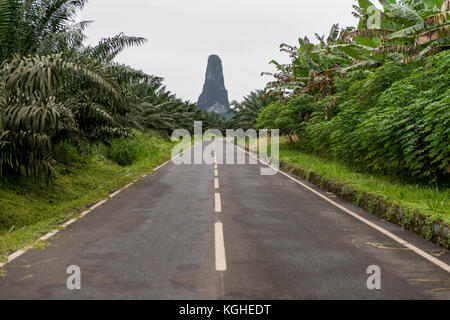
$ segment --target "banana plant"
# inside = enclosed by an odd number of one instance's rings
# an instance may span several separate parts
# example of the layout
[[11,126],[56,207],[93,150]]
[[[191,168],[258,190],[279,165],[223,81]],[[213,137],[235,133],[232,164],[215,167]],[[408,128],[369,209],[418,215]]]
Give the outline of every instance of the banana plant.
[[275,65],[278,72],[274,74],[266,73],[262,74],[275,76],[276,81],[268,83],[267,89],[273,93],[282,96],[296,94],[316,92],[326,95],[331,93],[334,76],[340,69],[349,67],[358,59],[366,58],[354,45],[346,43],[340,39],[340,30],[338,24],[334,24],[331,28],[328,37],[316,35],[319,44],[311,43],[307,37],[299,39],[299,47],[283,44],[280,47],[280,51],[288,54],[292,63],[283,65],[274,60],[270,62]]
[[[358,47],[362,42],[379,41],[379,45],[374,47],[370,55],[372,59],[381,63],[392,57],[399,57],[401,61],[408,62],[447,48],[449,44],[449,1],[435,0],[411,0],[399,2],[395,0],[379,0],[383,7],[383,11],[374,10],[375,6],[369,0],[359,0],[359,6],[354,6],[354,15],[360,19],[358,29],[343,35],[344,39]],[[374,24],[370,23],[370,19],[378,21]]]

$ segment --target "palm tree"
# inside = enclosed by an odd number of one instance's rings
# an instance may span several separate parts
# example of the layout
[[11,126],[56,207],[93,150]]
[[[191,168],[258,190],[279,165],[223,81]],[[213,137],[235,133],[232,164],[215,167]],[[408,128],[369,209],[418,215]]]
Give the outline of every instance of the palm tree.
[[39,53],[42,54],[55,53],[67,48],[73,48],[81,45],[84,38],[82,32],[89,22],[74,23],[76,15],[86,4],[88,0],[4,0],[0,2],[0,15],[2,23],[0,25],[0,61],[11,58],[17,54],[22,56]]
[[128,89],[134,81],[147,81],[153,78],[143,73],[113,62],[114,57],[127,46],[144,44],[145,39],[121,34],[115,37],[103,39],[96,47],[85,47],[81,44],[84,38],[83,31],[89,22],[74,23],[77,12],[87,3],[83,0],[5,0],[0,2],[0,89],[0,174],[20,174],[22,169],[28,175],[51,182],[54,176],[54,165],[52,143],[62,139],[68,139],[72,141],[106,139],[119,136],[130,135],[130,131],[126,126],[131,124],[127,115],[130,111],[130,102],[133,96]]
[[240,129],[247,130],[255,127],[256,121],[259,113],[263,108],[267,106],[272,102],[277,100],[277,97],[274,95],[268,95],[266,91],[262,90],[258,90],[252,92],[244,98],[241,102],[233,101],[232,103],[234,111],[234,116],[230,120],[227,126],[232,129]]

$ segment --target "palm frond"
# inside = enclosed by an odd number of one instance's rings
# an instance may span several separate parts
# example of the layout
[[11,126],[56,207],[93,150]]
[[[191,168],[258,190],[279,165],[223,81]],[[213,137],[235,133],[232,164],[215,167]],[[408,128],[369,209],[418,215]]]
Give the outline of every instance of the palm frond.
[[110,62],[122,51],[127,47],[136,46],[141,46],[147,42],[146,38],[138,37],[127,36],[122,33],[114,37],[102,39],[98,45],[92,48],[88,49],[89,54],[98,60],[106,62]]

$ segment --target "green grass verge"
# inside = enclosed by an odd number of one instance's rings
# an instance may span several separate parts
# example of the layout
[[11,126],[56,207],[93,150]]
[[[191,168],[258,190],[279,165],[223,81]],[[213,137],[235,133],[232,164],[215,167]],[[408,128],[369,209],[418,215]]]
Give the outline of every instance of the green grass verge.
[[121,141],[111,157],[111,149],[101,144],[92,147],[88,157],[83,157],[69,147],[64,154],[69,154],[71,167],[57,167],[57,177],[53,188],[27,180],[27,178],[0,180],[0,260],[4,260],[11,252],[32,244],[44,234],[56,228],[66,220],[76,217],[90,205],[105,198],[112,192],[147,173],[150,173],[152,168],[170,159],[172,147],[176,144],[160,136],[151,136],[147,134],[137,133],[136,137],[128,142],[133,148],[132,156],[134,160],[133,164],[126,166],[121,166],[107,158],[120,158],[121,147],[125,151],[127,142]]
[[321,158],[313,155],[301,153],[297,150],[292,148],[286,143],[280,144],[280,159],[285,162],[313,172],[331,180],[345,184],[352,187],[357,190],[375,195],[403,208],[418,211],[436,221],[440,221],[450,225],[450,207],[449,203],[450,193],[450,189],[445,189],[433,188],[421,185],[408,184],[396,181],[391,181],[388,177],[362,173],[339,163]]

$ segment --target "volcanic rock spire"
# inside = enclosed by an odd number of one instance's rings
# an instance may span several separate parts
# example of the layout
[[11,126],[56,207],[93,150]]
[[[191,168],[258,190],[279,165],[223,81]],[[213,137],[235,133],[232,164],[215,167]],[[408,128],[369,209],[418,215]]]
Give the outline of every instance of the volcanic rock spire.
[[208,63],[203,91],[198,100],[198,107],[202,110],[210,112],[214,112],[220,114],[226,114],[230,109],[230,104],[228,98],[228,93],[226,89],[224,84],[224,80],[222,62],[220,58],[216,55],[210,55],[208,61]]

